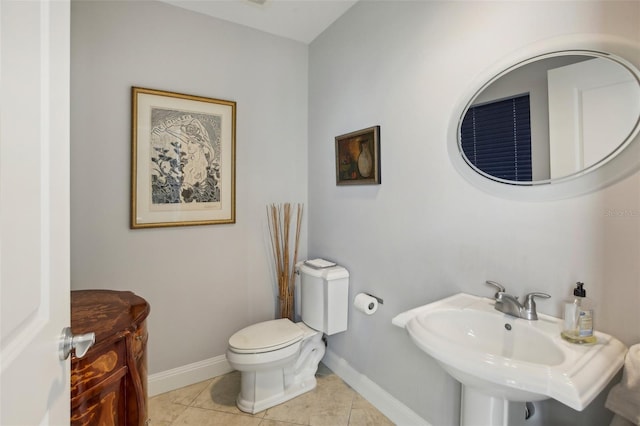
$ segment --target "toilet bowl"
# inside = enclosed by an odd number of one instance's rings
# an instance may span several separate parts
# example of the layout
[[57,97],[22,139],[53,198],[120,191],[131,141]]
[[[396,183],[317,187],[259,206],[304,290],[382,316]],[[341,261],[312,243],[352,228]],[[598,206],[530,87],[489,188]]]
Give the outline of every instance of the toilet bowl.
[[[312,389],[316,386],[315,374],[319,363],[325,352],[325,345],[322,339],[322,333],[309,328],[303,323],[294,323],[287,319],[280,319],[255,324],[239,331],[230,338],[227,359],[232,368],[241,371],[241,390],[236,402],[239,409],[253,414],[286,401]],[[243,337],[254,336],[260,340],[260,346]]]
[[333,334],[346,330],[348,305],[348,272],[343,267],[315,268],[302,263],[297,265],[300,278],[301,322],[295,323],[287,319],[279,319],[262,322],[247,326],[230,337],[226,356],[230,366],[241,373],[241,389],[236,401],[238,409],[253,414],[284,402],[315,388],[316,382],[315,374],[326,349],[324,334]]

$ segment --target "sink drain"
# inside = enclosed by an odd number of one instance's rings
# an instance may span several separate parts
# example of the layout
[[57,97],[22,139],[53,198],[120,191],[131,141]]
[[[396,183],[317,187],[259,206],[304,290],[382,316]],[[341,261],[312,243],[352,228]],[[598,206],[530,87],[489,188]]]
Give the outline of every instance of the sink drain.
[[504,325],[505,329],[510,331],[512,328],[511,324],[507,323]]

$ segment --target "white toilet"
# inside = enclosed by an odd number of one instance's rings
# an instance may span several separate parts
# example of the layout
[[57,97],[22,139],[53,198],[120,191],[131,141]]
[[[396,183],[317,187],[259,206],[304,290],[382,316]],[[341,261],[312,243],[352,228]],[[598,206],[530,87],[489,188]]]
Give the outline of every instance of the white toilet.
[[231,367],[241,372],[241,390],[236,402],[240,410],[253,414],[279,404],[311,390],[316,387],[315,373],[325,352],[323,333],[330,335],[347,330],[348,296],[348,271],[340,266],[316,268],[302,262],[296,266],[300,280],[300,316],[303,322],[295,323],[287,319],[279,319],[262,322],[244,328],[230,337],[226,356]]

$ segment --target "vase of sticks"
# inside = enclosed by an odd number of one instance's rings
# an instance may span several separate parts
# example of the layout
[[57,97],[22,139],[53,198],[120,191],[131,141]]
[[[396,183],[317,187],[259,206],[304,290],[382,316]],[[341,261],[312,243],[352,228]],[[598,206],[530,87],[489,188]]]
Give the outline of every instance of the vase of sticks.
[[[289,203],[273,204],[267,206],[267,212],[268,222],[278,288],[278,298],[280,317],[294,320],[294,302],[295,268],[298,252],[303,210],[302,204],[293,205]],[[295,221],[295,229],[293,233],[290,232],[293,218]]]

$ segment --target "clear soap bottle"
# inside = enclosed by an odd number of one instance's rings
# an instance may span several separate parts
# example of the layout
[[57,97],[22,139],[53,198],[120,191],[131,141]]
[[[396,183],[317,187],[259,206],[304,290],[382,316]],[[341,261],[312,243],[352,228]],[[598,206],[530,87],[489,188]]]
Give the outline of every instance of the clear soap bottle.
[[565,301],[564,316],[564,323],[561,335],[564,339],[572,343],[583,344],[596,343],[596,338],[593,332],[593,315],[594,303],[591,298],[586,297],[586,291],[582,282],[578,282],[573,292],[573,296]]

